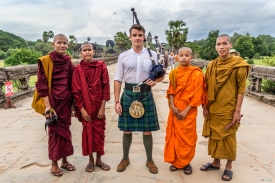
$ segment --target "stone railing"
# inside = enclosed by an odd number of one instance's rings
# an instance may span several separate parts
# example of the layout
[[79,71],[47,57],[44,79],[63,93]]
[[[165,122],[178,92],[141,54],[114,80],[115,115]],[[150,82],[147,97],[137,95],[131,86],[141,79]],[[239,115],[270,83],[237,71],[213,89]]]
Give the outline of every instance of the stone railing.
[[[248,86],[245,94],[248,96],[258,100],[265,103],[275,106],[275,95],[273,95],[262,92],[262,79],[270,80],[271,81],[275,81],[275,67],[265,66],[251,65],[251,67],[248,79],[250,81],[250,85]],[[201,60],[192,60],[190,64],[198,67],[202,69],[207,68],[209,61]]]
[[275,82],[275,67],[264,66],[252,65],[251,68],[250,73],[248,78],[250,82],[250,84],[248,87],[246,91],[246,95],[247,95],[261,101],[265,103],[270,104],[275,106],[275,95],[273,95],[262,92],[262,80],[264,79],[268,80],[273,81]]
[[[2,90],[6,81],[17,80],[19,81],[19,86],[18,91],[13,94],[10,98],[13,102],[15,102],[23,99],[29,96],[32,96],[33,94],[34,87],[30,87],[29,83],[30,77],[31,76],[37,75],[37,72],[38,68],[37,64],[33,64],[31,65],[25,65],[15,66],[0,68],[0,107],[3,107],[6,101],[6,97]],[[117,62],[118,57],[117,56],[115,57],[95,58],[95,60],[102,60],[108,65],[112,64]],[[73,61],[73,62],[76,66],[79,62],[80,61]]]
[[[13,102],[15,102],[22,99],[33,95],[33,89],[35,88],[29,86],[29,77],[37,74],[37,65],[35,64],[33,65],[29,65],[8,67],[0,68],[0,88],[2,89],[4,85],[5,81],[12,80],[19,80],[19,89],[11,98]],[[266,79],[268,80],[275,81],[275,67],[259,66],[253,65],[255,66],[251,66],[251,70],[249,76],[250,85],[248,87],[246,91],[246,95],[252,97],[265,103],[270,104],[275,106],[275,95],[272,95],[261,92],[262,83],[262,79]],[[191,60],[191,64],[200,68],[203,69],[207,68],[209,61],[201,60]],[[109,65],[117,62],[117,57],[107,57],[105,58],[97,58],[94,60],[104,60],[108,66]],[[5,94],[0,89],[0,107],[2,107],[6,100]],[[79,63],[79,61],[73,61],[75,65]]]
[[210,61],[201,60],[197,60],[193,59],[191,62],[191,65],[196,66],[203,70],[204,69],[206,69],[209,62]]

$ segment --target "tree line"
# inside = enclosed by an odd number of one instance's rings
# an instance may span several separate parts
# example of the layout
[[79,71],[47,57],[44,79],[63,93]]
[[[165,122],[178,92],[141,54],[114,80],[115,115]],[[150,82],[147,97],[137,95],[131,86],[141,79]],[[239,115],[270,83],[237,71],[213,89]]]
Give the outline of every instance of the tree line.
[[[5,61],[5,66],[10,66],[24,64],[32,64],[37,63],[37,59],[42,56],[47,54],[53,50],[53,45],[52,47],[51,43],[54,37],[54,32],[52,31],[44,31],[42,34],[41,39],[35,40],[37,41],[32,41],[26,40],[22,38],[11,33],[0,30],[0,59],[4,59]],[[77,40],[74,35],[69,35],[68,49],[67,54],[74,56],[77,45]],[[91,38],[87,38],[88,41]]]
[[[211,60],[217,57],[217,53],[215,49],[215,43],[216,39],[220,33],[219,30],[213,30],[208,33],[208,37],[205,39],[191,41],[187,42],[189,30],[184,21],[180,20],[173,21],[168,22],[169,29],[165,30],[167,45],[164,50],[172,51],[176,53],[179,48],[185,46],[189,47],[193,50],[195,58],[199,58],[207,60]],[[0,59],[5,59],[12,56],[14,54],[19,53],[23,49],[27,49],[23,51],[24,54],[28,53],[33,55],[34,58],[38,55],[45,55],[49,53],[53,49],[51,43],[54,36],[54,31],[44,31],[41,38],[36,41],[25,40],[22,38],[13,34],[0,30]],[[234,33],[231,37],[233,45],[233,48],[240,52],[242,57],[253,58],[258,58],[262,56],[270,56],[275,55],[275,38],[269,35],[261,35],[254,37],[247,33],[244,35],[238,33]],[[114,37],[115,47],[113,48],[121,52],[126,50],[131,47],[131,43],[128,36],[127,36],[126,32],[117,32]],[[75,57],[77,46],[77,38],[73,35],[69,35],[69,45],[68,54]],[[153,43],[150,42],[149,45],[151,49],[156,50],[156,48]],[[10,65],[10,63],[6,62],[6,65]],[[87,38],[87,41],[90,41],[90,38]],[[27,50],[33,50],[31,51],[25,51]],[[31,63],[37,60],[29,62]]]

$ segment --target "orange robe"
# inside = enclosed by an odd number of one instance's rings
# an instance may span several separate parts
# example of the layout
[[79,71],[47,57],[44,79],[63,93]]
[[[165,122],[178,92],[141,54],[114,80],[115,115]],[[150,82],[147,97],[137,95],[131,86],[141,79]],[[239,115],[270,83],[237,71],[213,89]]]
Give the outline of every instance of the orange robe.
[[180,66],[170,72],[170,82],[169,87],[167,91],[167,95],[174,95],[174,104],[181,112],[188,106],[192,106],[183,121],[179,121],[174,114],[171,109],[170,109],[166,131],[166,142],[164,152],[164,160],[169,163],[178,168],[182,168],[189,164],[192,160],[195,154],[196,141],[197,141],[196,125],[197,107],[203,103],[204,99],[204,76],[201,70],[197,67],[192,66],[186,67]]

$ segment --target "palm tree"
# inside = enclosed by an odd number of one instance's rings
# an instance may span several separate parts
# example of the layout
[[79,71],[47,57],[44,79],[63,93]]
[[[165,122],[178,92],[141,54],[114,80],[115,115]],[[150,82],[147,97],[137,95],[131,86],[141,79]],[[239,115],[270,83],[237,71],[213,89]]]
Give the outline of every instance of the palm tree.
[[54,32],[53,31],[49,31],[48,34],[48,36],[51,40],[54,36]]
[[187,25],[186,24],[186,23],[181,20],[178,20],[174,21],[170,21],[168,22],[169,26],[169,30],[165,30],[165,34],[167,35],[166,39],[171,48],[173,49],[176,54],[178,50],[178,49],[184,45],[187,39],[188,29],[189,28],[182,28]]
[[49,38],[48,32],[46,31],[44,31],[42,35],[42,38],[44,42],[48,42]]
[[114,35],[114,41],[117,46],[120,50],[120,52],[124,52],[123,51],[130,48],[131,46],[131,40],[130,42],[128,35],[127,37],[124,33],[120,32],[118,32],[117,32],[115,37]]
[[75,50],[74,50],[77,46],[77,39],[73,36],[75,35],[69,35],[69,41],[68,45],[71,52],[74,58],[75,54]]

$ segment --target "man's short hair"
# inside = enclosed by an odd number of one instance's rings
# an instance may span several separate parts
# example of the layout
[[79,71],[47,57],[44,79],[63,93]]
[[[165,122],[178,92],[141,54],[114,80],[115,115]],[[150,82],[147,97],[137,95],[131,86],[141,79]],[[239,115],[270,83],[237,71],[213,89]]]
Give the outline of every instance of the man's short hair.
[[231,42],[232,44],[230,36],[226,34],[222,34],[218,36],[217,39],[220,37],[227,37],[230,44]]
[[131,30],[134,29],[141,31],[143,31],[144,35],[145,34],[145,30],[143,26],[139,24],[133,24],[129,30],[131,36]]

